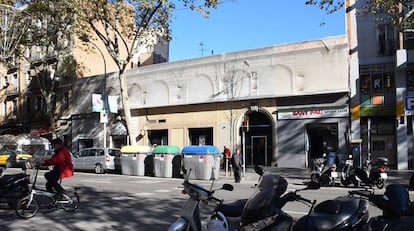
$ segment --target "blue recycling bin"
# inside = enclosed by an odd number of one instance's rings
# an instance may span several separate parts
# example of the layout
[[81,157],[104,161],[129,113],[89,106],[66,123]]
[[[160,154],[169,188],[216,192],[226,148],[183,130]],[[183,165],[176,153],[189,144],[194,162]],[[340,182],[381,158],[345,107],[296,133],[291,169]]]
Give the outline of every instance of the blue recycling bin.
[[183,163],[188,172],[191,170],[189,177],[191,179],[208,180],[215,179],[219,179],[220,169],[220,161],[222,157],[222,154],[216,146],[206,145],[204,146],[187,146],[182,149],[183,159]]

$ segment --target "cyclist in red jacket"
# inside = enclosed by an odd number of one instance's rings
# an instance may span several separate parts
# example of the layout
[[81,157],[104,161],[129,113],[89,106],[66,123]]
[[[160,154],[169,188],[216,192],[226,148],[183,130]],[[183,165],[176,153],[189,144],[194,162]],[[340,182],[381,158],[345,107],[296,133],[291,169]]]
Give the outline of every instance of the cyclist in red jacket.
[[52,145],[54,149],[54,153],[51,158],[45,161],[43,164],[47,166],[54,165],[53,169],[44,175],[47,181],[46,185],[46,189],[51,192],[62,193],[64,190],[58,182],[60,178],[61,179],[73,176],[73,167],[72,163],[71,154],[67,147],[65,146],[60,138],[55,138],[57,139],[52,140]]

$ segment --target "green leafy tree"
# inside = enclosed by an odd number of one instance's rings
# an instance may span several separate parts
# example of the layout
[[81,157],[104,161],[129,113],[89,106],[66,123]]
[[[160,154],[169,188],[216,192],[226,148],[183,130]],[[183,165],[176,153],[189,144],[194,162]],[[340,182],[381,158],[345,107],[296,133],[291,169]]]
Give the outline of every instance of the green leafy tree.
[[108,53],[116,64],[119,71],[119,78],[122,104],[126,123],[130,136],[130,142],[132,145],[136,144],[136,139],[132,135],[133,128],[131,124],[131,116],[126,81],[126,76],[125,72],[139,46],[146,46],[148,39],[154,38],[154,35],[167,41],[170,39],[170,26],[173,10],[177,7],[183,7],[201,12],[203,16],[208,17],[208,9],[218,5],[219,0],[179,0],[175,1],[161,0],[92,0],[86,1],[82,0],[75,0],[77,7],[77,29],[79,29],[79,33],[87,33],[84,35],[95,37],[102,41],[105,46]]
[[[364,8],[358,13],[375,15],[376,19],[380,21],[388,22],[394,24],[398,28],[400,32],[414,32],[413,22],[414,18],[413,16],[414,12],[414,1],[410,0],[364,0]],[[325,10],[329,15],[336,12],[340,9],[344,7],[351,7],[348,0],[307,0],[305,4],[319,7],[321,10]]]
[[33,92],[39,90],[44,102],[46,116],[49,120],[52,131],[52,138],[56,137],[56,121],[60,116],[61,111],[56,108],[58,101],[64,97],[64,93],[70,90],[70,83],[75,77],[75,73],[78,66],[72,55],[74,26],[75,26],[75,9],[72,1],[58,0],[51,1],[45,0],[30,0],[25,1],[20,1],[19,4],[26,5],[26,10],[28,17],[25,33],[20,41],[21,47],[20,57],[22,57],[30,64],[31,76],[32,77],[30,87]]

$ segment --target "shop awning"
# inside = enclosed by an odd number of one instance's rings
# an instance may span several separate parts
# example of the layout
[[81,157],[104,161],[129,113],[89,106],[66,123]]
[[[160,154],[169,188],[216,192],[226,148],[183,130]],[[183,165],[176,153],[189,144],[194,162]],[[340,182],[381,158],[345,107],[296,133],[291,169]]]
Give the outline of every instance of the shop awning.
[[[36,135],[39,136],[48,134],[52,132],[52,128],[50,127],[43,127],[45,128],[34,129],[30,131],[31,136],[32,135]],[[57,131],[61,128],[59,127],[57,127],[56,126],[55,131]]]

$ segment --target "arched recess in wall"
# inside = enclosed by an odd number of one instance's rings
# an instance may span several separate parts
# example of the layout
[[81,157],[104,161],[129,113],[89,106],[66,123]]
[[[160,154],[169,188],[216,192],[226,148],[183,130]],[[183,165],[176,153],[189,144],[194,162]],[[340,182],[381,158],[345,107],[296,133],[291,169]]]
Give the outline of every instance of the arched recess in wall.
[[132,84],[132,85],[128,87],[128,92],[129,102],[130,108],[138,108],[142,103],[142,91],[141,87],[137,84]]
[[213,97],[214,93],[213,83],[211,79],[208,76],[204,75],[199,75],[192,79],[188,82],[186,87],[187,91],[187,103],[195,103],[208,101]]
[[167,106],[169,102],[169,90],[167,84],[164,82],[159,80],[154,82],[147,87],[145,95],[146,95],[146,105],[150,107],[155,106]]
[[257,88],[258,94],[263,95],[283,95],[290,94],[293,89],[293,73],[290,67],[283,65],[273,65],[275,66],[270,66],[261,70],[261,71],[257,76]]

